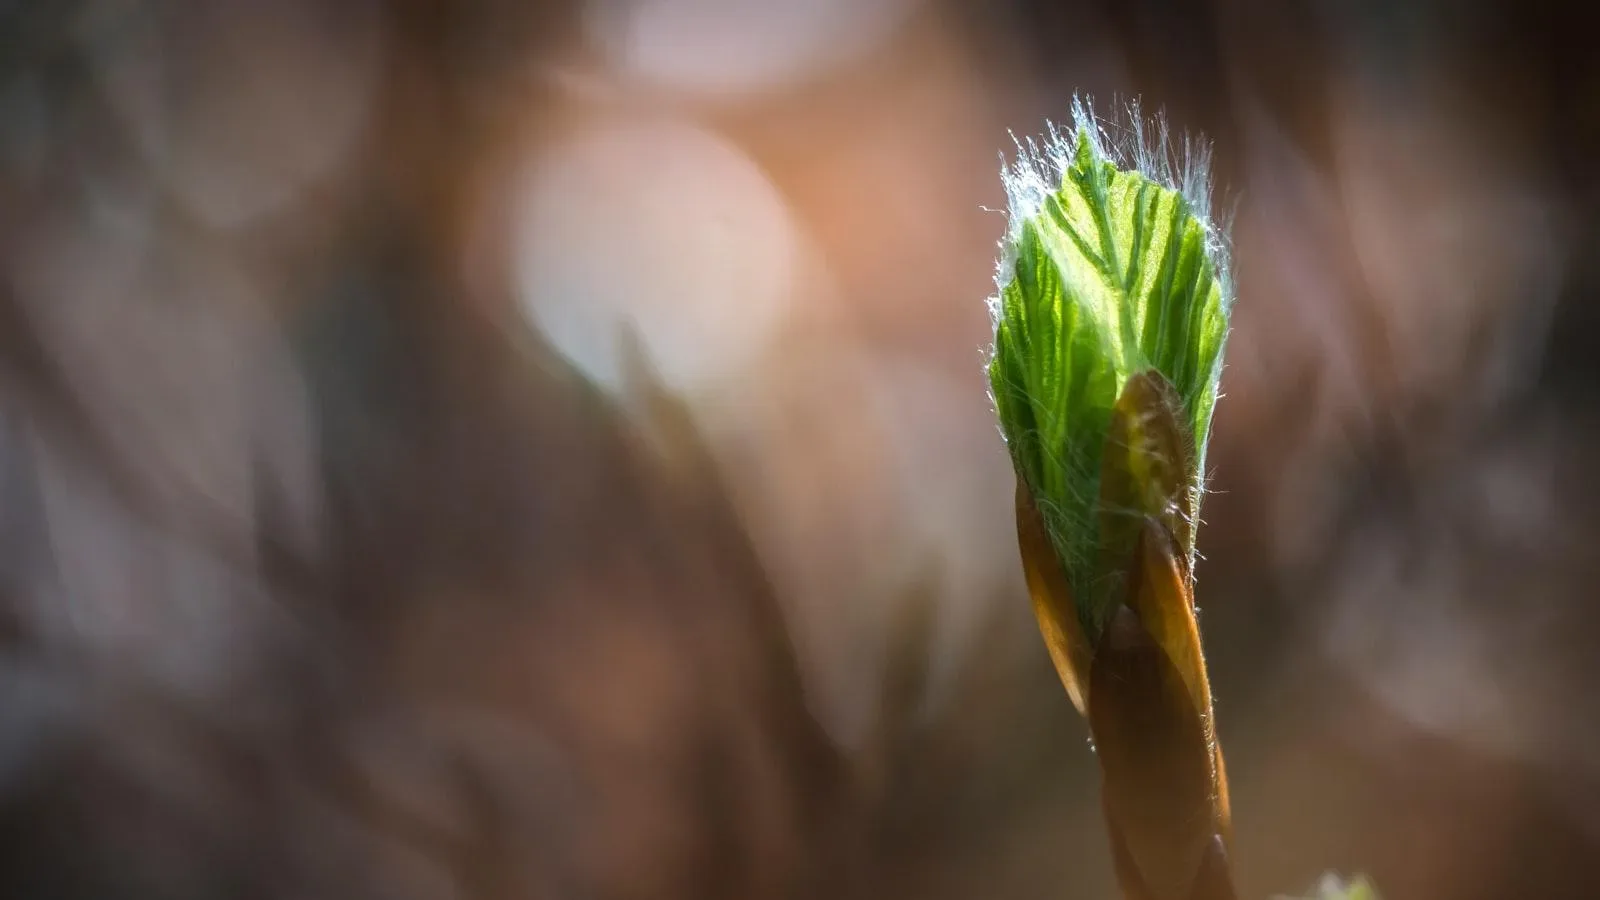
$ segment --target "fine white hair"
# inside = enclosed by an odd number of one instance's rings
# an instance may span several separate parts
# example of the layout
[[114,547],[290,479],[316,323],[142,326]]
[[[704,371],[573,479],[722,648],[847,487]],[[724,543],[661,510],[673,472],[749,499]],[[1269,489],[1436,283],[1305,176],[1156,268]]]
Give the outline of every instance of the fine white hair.
[[[1007,162],[1002,154],[1001,176],[1008,198],[1008,228],[1002,243],[995,279],[999,291],[1014,277],[1015,249],[1022,224],[1039,214],[1046,197],[1059,190],[1077,152],[1079,139],[1088,141],[1092,157],[1135,172],[1181,195],[1206,234],[1206,251],[1218,279],[1225,311],[1234,297],[1229,236],[1231,222],[1212,213],[1211,142],[1187,134],[1175,142],[1163,112],[1146,117],[1137,98],[1125,105],[1122,117],[1109,119],[1095,115],[1092,98],[1074,95],[1069,129],[1047,120],[1041,137],[1012,138],[1017,148],[1015,160]],[[1000,294],[989,298],[990,317],[997,323],[1000,315]]]

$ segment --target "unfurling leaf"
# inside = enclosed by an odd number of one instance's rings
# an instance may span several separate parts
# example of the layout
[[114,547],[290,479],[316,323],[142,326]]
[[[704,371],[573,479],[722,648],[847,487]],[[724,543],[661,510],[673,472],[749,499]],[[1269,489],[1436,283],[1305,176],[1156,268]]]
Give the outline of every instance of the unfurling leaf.
[[1106,567],[1130,553],[1136,526],[1106,535],[1101,505],[1103,464],[1115,411],[1131,380],[1145,372],[1158,373],[1129,400],[1145,410],[1155,392],[1171,410],[1175,440],[1160,449],[1182,457],[1144,460],[1168,465],[1175,505],[1161,513],[1172,531],[1186,572],[1191,570],[1206,443],[1215,402],[1232,292],[1224,233],[1210,221],[1205,151],[1189,143],[1178,166],[1161,126],[1152,144],[1138,125],[1125,165],[1119,166],[1106,149],[1099,122],[1079,103],[1072,139],[1054,131],[1042,149],[1029,141],[1004,176],[1013,207],[993,305],[996,341],[988,373],[995,406],[1019,478],[1030,493],[1060,562],[1084,633],[1093,642],[1119,602],[1116,574]]
[[1195,544],[1206,447],[1219,381],[1231,296],[1224,235],[1209,219],[1204,152],[1186,144],[1186,166],[1175,172],[1163,127],[1152,149],[1137,118],[1130,160],[1121,165],[1106,152],[1099,123],[1079,103],[1072,140],[1053,132],[1042,153],[1031,141],[1005,176],[1013,210],[994,301],[995,345],[988,372],[995,406],[1017,474],[1017,534],[1032,604],[1050,655],[1072,701],[1088,720],[1103,774],[1105,810],[1118,876],[1128,900],[1232,900],[1227,849],[1231,832],[1226,775],[1212,720],[1212,702],[1193,603]]

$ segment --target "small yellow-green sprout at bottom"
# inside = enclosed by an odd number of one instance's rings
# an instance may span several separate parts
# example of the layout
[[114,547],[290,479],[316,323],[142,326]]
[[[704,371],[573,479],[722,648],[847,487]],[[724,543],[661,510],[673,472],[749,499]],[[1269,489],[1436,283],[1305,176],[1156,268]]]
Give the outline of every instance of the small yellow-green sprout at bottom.
[[[1343,882],[1338,876],[1330,873],[1322,878],[1313,894],[1307,896],[1304,900],[1381,900],[1377,890],[1367,878],[1359,877],[1347,883]],[[1279,897],[1274,900],[1301,900],[1301,898]]]
[[1206,448],[1219,383],[1232,294],[1224,230],[1210,219],[1205,149],[1187,142],[1178,160],[1158,119],[1152,135],[1133,108],[1126,140],[1116,141],[1083,103],[1075,103],[1073,130],[1019,145],[1019,159],[1003,172],[1012,207],[992,305],[995,333],[989,375],[995,408],[1016,470],[1018,535],[1024,570],[1042,634],[1068,694],[1088,721],[1103,775],[1105,811],[1118,878],[1129,900],[1221,900],[1234,897],[1227,859],[1230,828],[1226,776],[1212,721],[1212,704],[1192,601],[1195,543]]

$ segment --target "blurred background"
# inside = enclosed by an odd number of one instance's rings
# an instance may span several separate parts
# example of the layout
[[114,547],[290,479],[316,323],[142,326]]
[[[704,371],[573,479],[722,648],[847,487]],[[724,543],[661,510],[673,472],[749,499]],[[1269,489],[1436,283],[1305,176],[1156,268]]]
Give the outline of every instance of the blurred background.
[[1195,0],[273,0],[8,0],[0,20],[0,896],[23,898],[1112,898],[1093,751],[1045,656],[1021,584],[1012,520],[1012,478],[982,374],[997,242],[1004,228],[1001,155],[1087,92],[1106,110],[1131,98],[1214,141],[1219,192],[1234,213],[1239,296],[1212,450],[1198,595],[1232,784],[1241,897],[1305,891],[1327,870],[1370,873],[1387,898],[1600,897],[1600,610],[1594,602],[1600,439],[1600,64],[1580,4]]

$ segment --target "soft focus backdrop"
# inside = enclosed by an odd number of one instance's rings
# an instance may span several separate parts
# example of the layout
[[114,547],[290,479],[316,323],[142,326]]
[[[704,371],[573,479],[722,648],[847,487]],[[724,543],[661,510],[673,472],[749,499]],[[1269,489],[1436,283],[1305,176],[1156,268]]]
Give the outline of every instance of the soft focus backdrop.
[[1600,440],[1600,65],[1581,6],[1557,3],[946,0],[212,0],[8,0],[0,20],[0,896],[23,898],[650,898],[1105,898],[1113,895],[1091,748],[1045,657],[1022,588],[1011,515],[1012,474],[985,395],[986,301],[1004,220],[1000,157],[1084,92],[1108,110],[1131,98],[1214,141],[1219,192],[1234,213],[1239,297],[1212,454],[1198,594],[1232,783],[1242,897],[1307,890],[1325,870],[1371,873],[1389,898],[1591,897],[1600,888],[1600,608],[1594,604]]

